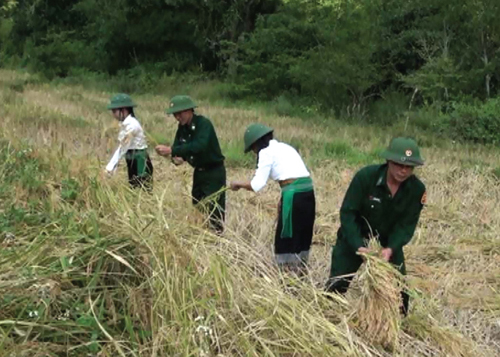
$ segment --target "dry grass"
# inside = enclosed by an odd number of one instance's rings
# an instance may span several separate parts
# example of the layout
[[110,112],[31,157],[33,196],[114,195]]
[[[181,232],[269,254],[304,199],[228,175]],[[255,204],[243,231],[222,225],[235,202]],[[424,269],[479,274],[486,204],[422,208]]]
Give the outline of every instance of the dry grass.
[[[272,264],[272,241],[279,188],[271,184],[262,194],[228,193],[227,233],[221,239],[204,230],[203,219],[190,205],[191,168],[174,166],[153,154],[155,186],[153,195],[138,195],[127,188],[123,166],[115,177],[107,178],[100,173],[115,147],[117,125],[103,108],[111,94],[72,86],[38,84],[14,72],[0,71],[0,132],[2,140],[0,227],[0,356],[90,355],[109,356],[473,356],[477,357],[500,355],[500,238],[500,184],[489,172],[500,165],[499,150],[446,143],[422,148],[428,163],[418,173],[428,188],[429,201],[412,243],[406,247],[408,283],[412,295],[410,315],[400,323],[380,329],[395,333],[386,338],[389,344],[374,342],[362,332],[374,327],[370,324],[360,331],[349,323],[354,305],[348,296],[328,300],[321,290],[328,274],[331,248],[338,226],[338,209],[353,173],[364,163],[376,162],[375,153],[389,141],[392,131],[337,123],[317,124],[287,117],[277,117],[258,110],[243,110],[200,103],[200,111],[213,120],[226,155],[231,158],[228,179],[249,178],[254,160],[241,154],[243,127],[256,120],[273,125],[279,138],[297,144],[311,169],[316,189],[318,210],[310,270],[306,280],[281,275]],[[171,142],[176,123],[162,114],[171,93],[161,95],[142,95],[134,98],[140,105],[136,113],[150,135],[160,142]],[[378,313],[373,320],[390,321],[371,300],[362,300],[364,308]],[[70,198],[72,181],[77,182],[75,197]],[[383,349],[381,345],[394,345],[393,351]],[[422,138],[426,143],[435,143],[434,138]]]

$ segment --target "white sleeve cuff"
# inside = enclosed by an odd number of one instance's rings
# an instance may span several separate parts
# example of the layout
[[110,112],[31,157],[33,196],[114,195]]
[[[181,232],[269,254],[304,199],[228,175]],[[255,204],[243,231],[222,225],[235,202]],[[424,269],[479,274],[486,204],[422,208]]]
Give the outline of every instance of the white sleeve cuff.
[[120,159],[121,154],[120,149],[121,151],[121,147],[118,147],[113,156],[107,165],[106,168],[107,171],[110,172],[114,171]]
[[263,188],[265,187],[266,183],[266,182],[259,179],[260,178],[254,177],[256,178],[253,178],[250,184],[251,184],[251,187],[254,192],[258,192]]

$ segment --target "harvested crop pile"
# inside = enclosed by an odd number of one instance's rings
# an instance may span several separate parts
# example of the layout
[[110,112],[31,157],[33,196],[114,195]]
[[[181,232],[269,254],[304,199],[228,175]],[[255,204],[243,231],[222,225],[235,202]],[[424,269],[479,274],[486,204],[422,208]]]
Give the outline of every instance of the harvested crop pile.
[[367,339],[372,343],[381,345],[385,348],[392,350],[396,349],[399,343],[399,337],[401,326],[401,315],[400,308],[402,303],[401,298],[401,291],[403,284],[402,274],[391,264],[387,262],[380,257],[379,253],[382,248],[377,239],[371,239],[369,245],[370,253],[363,255],[365,261],[360,269],[357,282],[360,292],[359,296],[356,296],[351,316],[353,325],[358,331],[360,335]]

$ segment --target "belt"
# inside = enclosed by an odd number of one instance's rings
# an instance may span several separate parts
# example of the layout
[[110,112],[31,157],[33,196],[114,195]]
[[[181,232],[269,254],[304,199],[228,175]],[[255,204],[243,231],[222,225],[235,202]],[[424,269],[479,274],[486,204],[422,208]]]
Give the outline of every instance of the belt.
[[281,188],[282,187],[283,187],[292,183],[296,180],[298,179],[295,178],[291,178],[289,179],[278,181],[278,182]]
[[195,170],[198,171],[209,171],[220,167],[223,166],[224,162],[223,161],[219,161],[219,162],[212,163],[201,167],[196,167]]

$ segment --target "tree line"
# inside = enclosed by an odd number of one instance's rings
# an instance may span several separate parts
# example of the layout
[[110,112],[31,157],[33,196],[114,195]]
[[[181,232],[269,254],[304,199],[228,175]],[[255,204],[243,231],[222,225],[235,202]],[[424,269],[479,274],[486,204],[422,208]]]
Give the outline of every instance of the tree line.
[[481,121],[483,128],[467,128],[457,135],[474,141],[496,142],[496,138],[487,138],[485,133],[499,127],[500,105],[498,101],[500,74],[500,1],[494,0],[149,0],[5,0],[0,11],[0,58],[4,64],[15,64],[42,72],[49,76],[68,76],[76,68],[112,74],[117,74],[139,68],[148,73],[208,73],[230,84],[230,95],[235,98],[281,99],[311,108],[362,116],[370,108],[390,118],[393,112],[377,103],[385,102],[393,106],[414,107],[433,106],[436,116],[445,113],[446,117],[440,128],[453,131],[457,121]]

